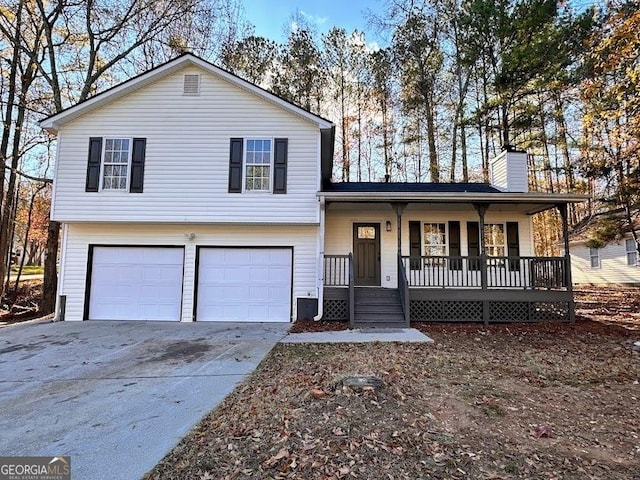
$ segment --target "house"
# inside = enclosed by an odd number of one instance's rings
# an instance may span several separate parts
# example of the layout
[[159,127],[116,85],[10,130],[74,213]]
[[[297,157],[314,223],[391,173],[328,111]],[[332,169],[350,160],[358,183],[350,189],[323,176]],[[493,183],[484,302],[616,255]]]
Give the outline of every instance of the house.
[[[619,284],[640,285],[640,270],[638,262],[638,252],[636,243],[625,219],[623,209],[600,212],[585,219],[576,226],[570,235],[571,259],[572,276],[574,284]],[[634,219],[634,225],[637,231],[639,225],[637,215]]]
[[186,54],[40,122],[43,127],[57,136],[58,144],[51,217],[63,224],[59,285],[59,313],[65,320],[286,321],[307,317],[348,320],[352,326],[374,321],[395,325],[415,320],[475,320],[494,321],[572,319],[573,305],[568,257],[541,258],[533,255],[531,214],[555,207],[564,215],[566,235],[566,205],[584,200],[581,196],[527,192],[526,153],[505,150],[492,164],[492,184],[331,183],[334,130],[332,122],[308,112],[193,55]]

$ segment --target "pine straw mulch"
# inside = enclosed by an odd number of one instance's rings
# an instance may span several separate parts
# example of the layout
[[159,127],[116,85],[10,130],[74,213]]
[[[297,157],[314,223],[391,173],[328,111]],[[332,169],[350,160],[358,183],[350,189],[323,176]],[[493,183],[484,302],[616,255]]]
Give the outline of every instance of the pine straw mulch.
[[[146,476],[147,480],[168,479],[348,479],[427,479],[625,479],[640,478],[640,354],[632,350],[633,341],[640,339],[638,332],[582,319],[575,324],[511,325],[416,325],[435,339],[435,344],[278,345],[254,373],[196,427]],[[341,385],[341,379],[354,374],[373,374],[384,381],[381,390],[355,391]]]
[[42,295],[43,279],[35,279],[33,280],[24,280],[19,283],[18,289],[14,294],[13,289],[14,284],[12,281],[10,290],[0,305],[0,324],[8,324],[21,322],[37,318],[41,315],[39,307]]

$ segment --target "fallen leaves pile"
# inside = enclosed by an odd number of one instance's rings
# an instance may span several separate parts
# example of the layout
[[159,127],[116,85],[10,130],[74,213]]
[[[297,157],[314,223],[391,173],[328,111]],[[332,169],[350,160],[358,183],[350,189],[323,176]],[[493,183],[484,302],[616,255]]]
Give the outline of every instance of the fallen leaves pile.
[[[257,371],[204,420],[145,477],[149,479],[419,479],[508,479],[637,478],[640,467],[640,355],[631,348],[637,334],[624,329],[590,322],[579,322],[574,325],[418,325],[436,340],[436,344],[277,345]],[[380,388],[367,387],[355,390],[342,384],[342,380],[351,375],[373,375],[384,382]]]
[[630,329],[640,330],[640,288],[618,285],[614,287],[587,285],[578,287],[574,292],[577,313],[586,319],[624,326]]

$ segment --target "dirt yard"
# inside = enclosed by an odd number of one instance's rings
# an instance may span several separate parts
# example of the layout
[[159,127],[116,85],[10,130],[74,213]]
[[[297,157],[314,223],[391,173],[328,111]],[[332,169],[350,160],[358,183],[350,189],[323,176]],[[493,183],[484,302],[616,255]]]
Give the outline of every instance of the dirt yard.
[[[151,479],[219,479],[264,478],[331,479],[353,478],[370,479],[640,479],[640,353],[633,351],[633,342],[640,339],[640,333],[616,326],[582,319],[575,324],[513,325],[415,325],[437,341],[430,345],[367,344],[363,345],[278,345],[254,374],[191,432],[146,478]],[[342,381],[351,375],[374,375],[384,382],[380,390],[344,387]]]

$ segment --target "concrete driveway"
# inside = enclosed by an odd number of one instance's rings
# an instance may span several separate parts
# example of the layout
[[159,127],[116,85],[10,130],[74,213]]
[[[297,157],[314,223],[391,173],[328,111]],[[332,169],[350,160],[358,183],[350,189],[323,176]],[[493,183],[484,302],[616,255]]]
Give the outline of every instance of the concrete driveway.
[[123,479],[139,478],[159,461],[201,418],[221,401],[265,356],[286,333],[290,324],[224,323],[117,322],[93,321],[20,325],[0,328],[0,455],[20,456],[37,455],[70,455],[73,479]]

